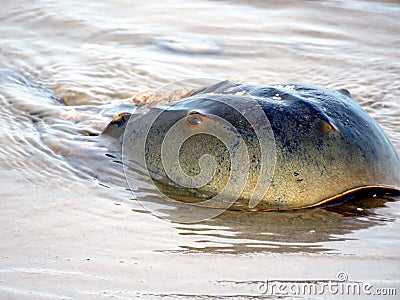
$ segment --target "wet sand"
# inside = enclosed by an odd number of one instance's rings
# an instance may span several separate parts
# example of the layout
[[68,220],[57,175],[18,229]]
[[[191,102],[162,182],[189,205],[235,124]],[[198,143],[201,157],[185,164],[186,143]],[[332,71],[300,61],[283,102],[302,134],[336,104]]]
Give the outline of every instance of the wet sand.
[[[265,280],[276,281],[289,286],[297,282],[314,284],[320,288],[323,282],[336,281],[339,272],[346,272],[348,279],[347,283],[358,282],[371,285],[375,288],[400,288],[397,243],[390,247],[390,254],[381,255],[370,252],[361,254],[288,252],[284,253],[261,252],[223,253],[216,251],[182,250],[180,245],[193,243],[193,237],[184,235],[164,220],[156,219],[150,214],[138,214],[131,211],[132,204],[114,202],[115,193],[109,193],[110,198],[91,204],[94,195],[89,195],[80,183],[73,191],[66,186],[53,191],[48,191],[48,185],[38,184],[27,186],[27,182],[21,182],[12,189],[13,200],[2,204],[1,233],[0,295],[2,299],[130,299],[134,298],[153,299],[184,299],[192,295],[196,299],[208,299],[216,296],[220,299],[249,299],[260,294],[259,289]],[[67,183],[54,180],[48,181],[59,187]],[[328,291],[321,296],[329,298],[333,295]],[[4,200],[7,195],[2,190],[1,196]],[[371,297],[362,293],[361,299]],[[2,184],[8,183],[2,178]]]

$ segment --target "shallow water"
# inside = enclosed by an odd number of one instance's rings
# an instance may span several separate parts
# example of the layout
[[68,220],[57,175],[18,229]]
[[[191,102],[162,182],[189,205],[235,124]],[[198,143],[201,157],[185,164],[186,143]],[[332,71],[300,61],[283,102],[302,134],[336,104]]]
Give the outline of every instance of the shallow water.
[[[187,78],[233,78],[261,84],[296,82],[331,88],[346,88],[383,128],[397,150],[400,151],[400,3],[396,1],[312,1],[308,2],[216,1],[169,1],[165,3],[119,0],[84,3],[80,1],[21,1],[3,2],[0,14],[0,118],[2,122],[0,129],[0,194],[2,202],[0,261],[0,295],[12,298],[81,298],[93,299],[113,297],[174,298],[196,295],[245,297],[258,294],[257,283],[266,279],[301,280],[336,279],[337,272],[346,270],[350,279],[368,281],[377,285],[400,288],[400,270],[398,266],[400,243],[400,202],[393,199],[372,198],[356,201],[333,208],[319,208],[293,212],[275,213],[227,212],[217,218],[195,224],[180,224],[162,220],[147,212],[126,188],[118,162],[105,156],[107,150],[96,142],[96,135],[118,110],[115,106],[140,91],[157,88],[169,82]],[[151,191],[144,188],[139,193],[151,200]]]

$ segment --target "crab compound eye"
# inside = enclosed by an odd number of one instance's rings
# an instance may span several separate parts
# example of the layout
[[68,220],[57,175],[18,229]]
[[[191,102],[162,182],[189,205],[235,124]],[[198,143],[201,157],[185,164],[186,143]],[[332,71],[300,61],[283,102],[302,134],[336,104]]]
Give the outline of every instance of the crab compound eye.
[[196,111],[192,111],[188,114],[187,119],[187,121],[189,124],[194,126],[202,124],[203,118],[202,114]]

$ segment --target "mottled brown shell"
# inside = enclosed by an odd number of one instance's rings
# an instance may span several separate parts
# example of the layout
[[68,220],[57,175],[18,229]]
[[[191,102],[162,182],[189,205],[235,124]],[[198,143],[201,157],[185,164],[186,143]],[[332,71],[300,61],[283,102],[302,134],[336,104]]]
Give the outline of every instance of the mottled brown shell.
[[[146,162],[151,175],[161,190],[173,199],[193,203],[198,203],[217,194],[226,183],[230,168],[229,156],[223,144],[216,138],[205,134],[192,137],[182,145],[180,163],[189,175],[195,175],[198,170],[198,160],[204,154],[211,154],[215,159],[219,168],[214,179],[202,187],[189,189],[177,186],[166,176],[161,159],[161,144],[166,133],[173,124],[184,116],[193,115],[193,122],[188,122],[188,126],[194,126],[202,120],[208,121],[207,116],[218,116],[230,122],[242,135],[253,159],[250,168],[251,172],[248,183],[233,209],[249,209],[247,205],[254,188],[261,162],[258,141],[248,123],[239,114],[217,99],[238,103],[251,97],[259,103],[268,119],[274,134],[276,146],[276,165],[271,185],[261,202],[252,210],[279,210],[296,209],[314,206],[340,198],[356,191],[377,188],[400,191],[400,163],[397,153],[379,126],[357,103],[346,90],[331,90],[296,84],[262,86],[225,81],[218,84],[199,90],[189,97],[176,102],[172,107],[165,109],[152,125],[147,137]],[[135,139],[142,133],[138,128],[130,128],[128,123],[124,139],[128,150],[134,155],[138,150]],[[136,124],[144,123],[155,112],[151,110],[138,117]]]

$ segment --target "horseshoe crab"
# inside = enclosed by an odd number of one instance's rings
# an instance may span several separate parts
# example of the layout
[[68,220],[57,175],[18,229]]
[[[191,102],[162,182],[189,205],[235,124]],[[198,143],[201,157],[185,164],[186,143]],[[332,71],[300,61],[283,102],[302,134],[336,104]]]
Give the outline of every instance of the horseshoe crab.
[[[223,197],[204,206],[225,207],[223,202],[232,200],[231,209],[264,211],[275,210],[288,210],[312,207],[337,200],[361,191],[379,190],[398,193],[400,189],[400,162],[396,151],[378,124],[360,107],[347,90],[333,90],[300,84],[291,84],[262,86],[231,81],[223,82],[200,89],[168,106],[151,108],[144,113],[133,116],[126,114],[119,115],[104,130],[103,135],[122,145],[125,157],[132,160],[142,156],[149,174],[161,192],[173,199],[202,206],[206,200],[215,197],[223,192]],[[238,191],[229,181],[240,181],[233,172],[233,162],[229,151],[237,151],[238,144],[229,148],[218,136],[205,132],[204,128],[226,128],[224,120],[229,123],[244,142],[249,161],[244,183]],[[163,156],[163,145],[171,128],[181,119],[186,120],[175,134],[190,134],[185,138],[180,137],[181,146],[169,141],[169,147],[178,147],[178,161],[171,161]],[[173,180],[185,176],[198,178],[209,167],[212,163],[212,176],[209,181],[199,185],[182,185]],[[264,115],[251,123],[237,107],[242,107],[251,100],[261,109]],[[261,132],[271,130],[274,141],[266,144],[257,136],[254,122]],[[262,155],[262,145],[269,154],[274,153],[273,157]],[[254,195],[259,200],[255,203],[248,205]],[[214,158],[203,160],[205,154]],[[272,164],[264,158],[274,159]],[[236,171],[241,174],[240,166]],[[171,177],[171,170],[176,175]]]

